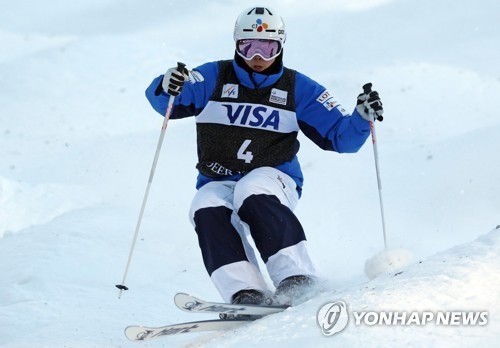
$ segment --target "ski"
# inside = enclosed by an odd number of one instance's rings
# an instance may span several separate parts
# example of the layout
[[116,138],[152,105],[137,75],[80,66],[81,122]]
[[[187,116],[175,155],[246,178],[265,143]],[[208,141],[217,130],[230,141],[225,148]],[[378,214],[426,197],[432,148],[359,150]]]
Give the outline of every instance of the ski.
[[187,312],[200,313],[236,314],[251,315],[263,316],[284,311],[288,306],[262,306],[256,305],[234,304],[230,304],[205,301],[188,294],[182,293],[177,293],[174,298],[174,301],[177,307],[182,310]]
[[[190,295],[183,293],[177,293],[174,298],[175,305],[180,309],[187,312],[198,313],[207,313],[218,314],[224,316],[235,317],[232,319],[218,319],[188,322],[158,327],[130,326],[125,329],[125,334],[128,339],[132,341],[145,341],[161,337],[187,333],[226,330],[234,329],[241,326],[268,315],[281,312],[288,308],[287,306],[263,306],[239,304],[230,304],[205,301]],[[238,318],[238,314],[243,316]]]
[[253,320],[233,320],[213,319],[215,320],[198,321],[182,323],[158,327],[130,326],[125,329],[125,334],[128,339],[135,342],[146,341],[166,336],[170,336],[179,334],[210,331],[227,330],[233,329],[249,323]]

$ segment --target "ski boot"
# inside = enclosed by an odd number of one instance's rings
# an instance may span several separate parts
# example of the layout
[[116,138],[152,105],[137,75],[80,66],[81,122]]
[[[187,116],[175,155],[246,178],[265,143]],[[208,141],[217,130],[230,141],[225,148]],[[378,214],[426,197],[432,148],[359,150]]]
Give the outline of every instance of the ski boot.
[[297,275],[286,278],[280,282],[273,297],[273,304],[280,305],[290,306],[295,305],[307,299],[307,295],[313,288],[316,283],[314,279],[308,276],[301,275]]
[[[261,305],[266,303],[266,296],[262,291],[250,289],[247,289],[236,292],[232,297],[231,303],[234,304],[257,305]],[[220,319],[227,319],[250,320],[254,320],[263,317],[259,315],[233,314],[229,314],[221,313],[219,315]]]

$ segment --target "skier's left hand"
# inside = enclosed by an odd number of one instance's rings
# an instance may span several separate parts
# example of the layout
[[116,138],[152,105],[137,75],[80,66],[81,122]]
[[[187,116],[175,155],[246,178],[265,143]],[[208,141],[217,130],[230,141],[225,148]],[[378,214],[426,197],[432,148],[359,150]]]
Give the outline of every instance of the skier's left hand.
[[376,120],[381,121],[383,120],[383,105],[380,99],[378,92],[371,90],[372,83],[368,83],[363,86],[364,92],[358,95],[356,108],[359,114],[366,120],[372,122]]

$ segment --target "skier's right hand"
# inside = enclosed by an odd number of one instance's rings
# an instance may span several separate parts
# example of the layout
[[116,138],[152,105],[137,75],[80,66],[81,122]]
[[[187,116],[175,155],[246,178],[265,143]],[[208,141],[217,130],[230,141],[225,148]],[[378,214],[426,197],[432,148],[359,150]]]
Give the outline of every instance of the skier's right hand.
[[173,67],[168,69],[163,78],[162,85],[163,90],[167,92],[170,96],[176,96],[180,94],[183,88],[184,82],[189,79],[189,72],[186,68],[184,64],[180,63],[177,67]]

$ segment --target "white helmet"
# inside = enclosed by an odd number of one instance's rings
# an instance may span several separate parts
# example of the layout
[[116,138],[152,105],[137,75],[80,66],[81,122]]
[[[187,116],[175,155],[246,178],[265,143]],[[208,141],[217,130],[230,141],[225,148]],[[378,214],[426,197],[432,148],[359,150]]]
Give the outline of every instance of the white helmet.
[[282,47],[286,39],[285,25],[281,17],[268,7],[252,7],[242,12],[238,17],[236,21],[233,35],[235,42],[242,39],[268,39],[280,41]]

